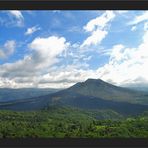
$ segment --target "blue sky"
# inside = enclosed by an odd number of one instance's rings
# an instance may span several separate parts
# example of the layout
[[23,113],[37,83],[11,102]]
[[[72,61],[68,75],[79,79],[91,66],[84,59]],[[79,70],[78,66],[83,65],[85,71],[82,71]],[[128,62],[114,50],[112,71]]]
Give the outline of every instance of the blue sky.
[[20,11],[15,10],[11,11],[0,11],[0,87],[9,87],[13,88],[30,87],[66,88],[80,81],[84,81],[89,78],[99,78],[116,85],[135,85],[140,84],[144,85],[148,83],[148,73],[147,69],[148,59],[148,42],[147,44],[148,36],[148,11],[61,11],[57,10],[53,11]]

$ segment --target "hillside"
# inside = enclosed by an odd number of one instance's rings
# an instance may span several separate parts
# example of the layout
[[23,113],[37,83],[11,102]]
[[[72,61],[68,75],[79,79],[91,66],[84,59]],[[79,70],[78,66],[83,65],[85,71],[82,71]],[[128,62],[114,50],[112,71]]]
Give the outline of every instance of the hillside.
[[148,105],[148,93],[143,92],[129,89],[128,88],[118,87],[116,86],[103,81],[100,79],[89,79],[84,82],[78,83],[73,86],[69,88],[69,90],[82,95],[86,96],[90,96],[102,98],[102,99],[115,101],[122,102],[127,102],[131,103]]
[[[7,110],[25,111],[36,110],[44,109],[45,108],[52,105],[76,107],[76,108],[89,110],[89,109],[93,110],[94,109],[110,109],[124,115],[137,115],[143,112],[148,110],[148,105],[144,105],[140,103],[135,103],[134,96],[142,96],[142,92],[134,91],[112,85],[101,80],[89,79],[87,81],[80,83],[78,83],[71,87],[67,89],[51,94],[43,96],[36,97],[28,99],[11,101],[0,103],[0,109]],[[131,97],[131,100],[126,98]],[[125,96],[123,95],[126,94]]]

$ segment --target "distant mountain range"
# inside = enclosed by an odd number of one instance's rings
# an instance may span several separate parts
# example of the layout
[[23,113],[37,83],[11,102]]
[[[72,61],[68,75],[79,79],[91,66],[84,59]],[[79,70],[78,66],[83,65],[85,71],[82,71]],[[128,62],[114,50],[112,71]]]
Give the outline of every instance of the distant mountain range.
[[148,86],[127,86],[129,87],[125,87],[127,88],[138,91],[142,91],[148,93]]
[[35,88],[24,88],[18,89],[4,88],[0,88],[0,102],[5,102],[9,101],[18,100],[30,98],[34,97],[43,96],[51,93],[55,93],[56,92],[60,90],[58,89],[53,89],[47,88],[43,89]]
[[28,99],[15,100],[6,102],[1,102],[0,105],[0,109],[19,110],[36,110],[43,109],[47,108],[51,106],[64,106],[73,107],[81,109],[91,110],[100,109],[110,109],[122,114],[129,115],[136,115],[148,110],[148,94],[144,92],[136,91],[125,88],[115,86],[111,84],[105,82],[99,79],[89,79],[84,82],[77,83],[71,87],[67,89],[63,90],[50,94],[42,96],[35,97]]
[[148,83],[147,82],[143,83],[137,83],[139,82],[135,83],[137,82],[133,83],[122,84],[121,87],[127,88],[133,90],[139,91],[143,91],[148,93]]

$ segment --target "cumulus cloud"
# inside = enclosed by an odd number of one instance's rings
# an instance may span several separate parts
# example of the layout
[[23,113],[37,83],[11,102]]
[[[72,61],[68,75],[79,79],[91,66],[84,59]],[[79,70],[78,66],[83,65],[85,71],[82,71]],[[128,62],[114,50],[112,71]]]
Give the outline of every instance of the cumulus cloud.
[[109,82],[119,85],[123,85],[125,86],[131,84],[135,85],[138,84],[143,84],[147,83],[148,85],[148,71],[146,67],[147,67],[148,63],[148,53],[147,49],[148,45],[147,41],[148,39],[148,29],[147,25],[148,15],[147,11],[140,15],[136,16],[132,21],[130,21],[129,25],[133,25],[131,29],[131,31],[135,31],[137,28],[137,24],[141,23],[142,22],[144,26],[143,31],[145,32],[144,33],[141,44],[138,45],[140,46],[133,48],[129,48],[122,44],[114,45],[111,50],[110,49],[107,53],[110,57],[109,62],[102,67],[98,68],[97,72],[99,77],[100,78]]
[[[17,61],[13,63],[8,63],[1,65],[0,66],[1,71],[0,72],[1,81],[3,81],[3,85],[2,83],[1,86],[4,85],[6,86],[8,84],[8,80],[11,80],[11,86],[16,87],[23,87],[33,85],[36,83],[39,76],[44,75],[44,73],[48,73],[49,71],[50,66],[51,66],[57,62],[59,62],[58,57],[69,45],[69,44],[64,37],[63,37],[49,36],[51,37],[43,38],[35,38],[28,46],[31,53],[28,55],[24,56],[24,58]],[[19,83],[19,80],[23,81],[24,79],[24,83]],[[31,81],[27,82],[25,82],[29,80]]]
[[[147,22],[144,22],[144,33],[141,44],[134,48],[130,48],[125,45],[119,43],[115,45],[110,49],[104,49],[105,54],[107,54],[109,58],[109,62],[107,62],[104,66],[93,69],[89,66],[87,62],[93,58],[93,55],[89,55],[86,51],[82,52],[81,47],[83,50],[86,46],[88,47],[94,45],[99,45],[108,33],[108,26],[115,17],[116,13],[123,14],[118,12],[107,11],[100,16],[90,21],[84,26],[84,30],[91,34],[83,42],[82,44],[78,43],[74,43],[72,46],[64,37],[53,36],[45,37],[39,37],[35,38],[32,42],[28,44],[28,48],[29,54],[24,56],[23,58],[13,63],[7,63],[0,65],[0,87],[10,87],[14,88],[27,87],[40,87],[65,88],[70,86],[78,82],[84,81],[89,78],[100,78],[111,83],[119,85],[123,84],[134,83],[132,84],[140,83],[144,83],[148,82],[148,73],[147,69],[148,61],[148,51],[147,53],[148,42],[147,44],[148,39]],[[0,48],[0,57],[4,57],[6,54],[9,55],[13,54],[14,50],[12,42],[7,42]],[[31,27],[26,35],[32,34],[36,30]],[[67,58],[63,61],[60,59],[65,58]],[[136,26],[137,22],[140,23],[138,20],[134,26]],[[134,20],[136,20],[137,16]],[[144,19],[140,19],[141,21]]]
[[[33,70],[32,75],[26,75],[27,73],[23,76],[18,75],[14,75],[16,76],[12,78],[10,75],[6,77],[0,77],[0,86],[3,87],[8,87],[6,86],[13,88],[31,87],[48,88],[66,88],[78,82],[84,81],[85,80],[91,77],[94,78],[98,78],[97,73],[94,72],[94,70],[90,70],[90,69],[85,70],[81,69],[78,65],[69,65],[64,67],[62,66],[54,69],[50,69],[50,72],[40,75],[35,74]],[[15,73],[11,73],[11,75],[16,74],[16,70]],[[23,68],[22,69],[23,71]]]
[[28,28],[26,32],[25,31],[25,35],[30,35],[37,31],[41,29],[40,27],[34,26],[29,28]]
[[22,11],[15,10],[11,10],[10,9],[9,14],[15,18],[16,20],[16,25],[18,26],[22,26],[24,22],[24,18],[21,12]]
[[49,66],[56,62],[57,60],[56,56],[57,57],[59,55],[68,47],[69,43],[66,43],[66,39],[64,37],[60,37],[53,36],[46,38],[38,38],[34,39],[32,43],[29,46],[33,53],[32,57],[35,61],[35,62],[39,63],[38,66],[39,67],[44,67]]
[[105,38],[108,33],[107,29],[105,28],[108,24],[111,20],[112,21],[115,16],[114,12],[112,11],[107,11],[100,16],[96,18],[89,21],[86,25],[85,27],[84,25],[84,29],[86,32],[90,32],[92,34],[89,37],[84,40],[81,46],[82,49],[87,46],[100,44],[103,39]]
[[[44,88],[48,87],[61,88],[66,88],[78,82],[84,81],[89,78],[100,78],[104,80],[117,85],[130,84],[144,83],[148,82],[148,73],[147,69],[148,61],[148,54],[147,50],[148,44],[147,42],[148,38],[148,31],[145,31],[142,42],[138,47],[134,48],[129,48],[124,45],[120,44],[114,45],[108,54],[110,55],[109,62],[103,66],[97,69],[92,70],[88,68],[84,69],[79,65],[73,64],[65,66],[66,65],[58,66],[54,66],[54,61],[58,55],[62,53],[69,45],[69,43],[67,43],[65,38],[52,36],[47,38],[37,38],[32,41],[29,45],[31,52],[29,56],[24,57],[24,59],[12,64],[4,64],[0,66],[1,71],[0,72],[0,79],[1,77],[0,84],[2,86],[8,86],[13,88],[26,87],[40,87]],[[54,67],[47,68],[52,65]],[[88,61],[89,59],[92,57],[88,57]]]
[[50,72],[49,74],[45,74],[40,80],[39,82],[39,86],[45,86],[43,87],[49,86],[53,86],[58,88],[62,87],[60,88],[66,88],[73,85],[74,84],[78,82],[81,82],[91,77],[93,78],[97,78],[97,73],[94,72],[94,70],[90,70],[90,69],[85,70],[81,68],[80,69],[78,65],[67,65],[69,66],[59,68],[54,71]]
[[6,58],[13,54],[15,50],[16,42],[13,40],[10,40],[6,41],[6,42],[0,49],[0,58]]
[[147,68],[148,62],[148,53],[147,49],[148,45],[147,41],[148,39],[148,31],[145,31],[142,43],[136,48],[130,48],[126,47],[123,45],[115,45],[112,49],[110,55],[110,59],[108,64],[106,64],[102,67],[97,70],[98,74],[99,77],[107,81],[111,79],[112,81],[118,85],[129,83],[137,83],[137,80],[141,81],[141,83],[143,83],[148,82],[148,72]]

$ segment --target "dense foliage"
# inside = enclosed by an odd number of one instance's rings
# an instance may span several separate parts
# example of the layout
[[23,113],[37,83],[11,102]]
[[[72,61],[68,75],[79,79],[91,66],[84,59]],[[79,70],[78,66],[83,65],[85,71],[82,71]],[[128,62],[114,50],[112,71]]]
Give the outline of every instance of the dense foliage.
[[96,111],[92,112],[69,108],[66,107],[62,108],[52,108],[40,111],[32,112],[24,112],[4,111],[0,111],[0,137],[5,138],[12,137],[10,138],[21,137],[55,137],[84,137],[99,138],[106,137],[104,138],[117,137],[148,137],[148,118],[146,113],[138,117],[127,117],[125,118],[118,114],[112,111]]

